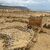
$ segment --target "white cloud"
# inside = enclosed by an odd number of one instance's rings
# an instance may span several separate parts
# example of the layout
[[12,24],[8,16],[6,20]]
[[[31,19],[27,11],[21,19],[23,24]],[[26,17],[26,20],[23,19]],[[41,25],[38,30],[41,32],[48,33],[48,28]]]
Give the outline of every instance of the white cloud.
[[0,4],[3,5],[14,5],[12,6],[16,5],[14,6],[19,5],[23,5],[28,4],[28,0],[0,0]]
[[18,6],[16,5],[21,6],[33,5],[40,4],[47,3],[47,1],[50,1],[50,0],[0,0],[0,3],[3,5],[15,6],[13,5]]
[[50,3],[50,0],[47,1]]
[[37,4],[41,3],[33,0],[0,0],[0,3],[3,5],[22,5],[33,4]]

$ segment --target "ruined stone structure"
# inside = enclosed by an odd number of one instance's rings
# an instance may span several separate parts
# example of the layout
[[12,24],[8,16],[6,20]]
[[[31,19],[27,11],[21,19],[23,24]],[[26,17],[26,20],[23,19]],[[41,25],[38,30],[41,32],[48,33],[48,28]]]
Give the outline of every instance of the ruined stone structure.
[[43,15],[42,25],[44,26],[46,23],[46,26],[50,25],[50,15],[45,15],[44,17]]
[[33,17],[35,16],[30,16],[28,26],[28,28],[32,28],[36,30],[37,28],[37,31],[39,27],[40,29],[42,25],[42,22],[43,16],[37,16]]
[[30,16],[29,18],[29,22],[27,26],[27,27],[31,29],[32,28],[36,30],[37,29],[39,29],[38,33],[40,30],[43,30],[43,27],[46,23],[46,26],[50,25],[50,16],[46,15],[43,16],[43,15],[39,16]]

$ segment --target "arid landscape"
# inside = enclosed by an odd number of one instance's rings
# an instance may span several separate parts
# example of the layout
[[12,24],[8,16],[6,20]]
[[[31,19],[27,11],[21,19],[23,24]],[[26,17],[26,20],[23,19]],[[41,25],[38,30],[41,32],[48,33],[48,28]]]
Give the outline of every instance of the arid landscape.
[[45,12],[37,11],[33,11],[26,9],[22,10],[24,9],[18,9],[14,8],[16,9],[12,8],[7,8],[9,9],[5,8],[7,9],[3,8],[1,9],[0,7],[0,50],[50,50],[50,12]]

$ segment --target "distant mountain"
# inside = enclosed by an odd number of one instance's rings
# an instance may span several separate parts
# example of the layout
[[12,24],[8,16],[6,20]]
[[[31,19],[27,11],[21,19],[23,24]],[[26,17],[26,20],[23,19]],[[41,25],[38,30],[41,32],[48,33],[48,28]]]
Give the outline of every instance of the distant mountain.
[[14,9],[14,8],[22,10],[30,10],[26,7],[22,6],[6,6],[0,5],[0,9],[12,9],[10,8]]

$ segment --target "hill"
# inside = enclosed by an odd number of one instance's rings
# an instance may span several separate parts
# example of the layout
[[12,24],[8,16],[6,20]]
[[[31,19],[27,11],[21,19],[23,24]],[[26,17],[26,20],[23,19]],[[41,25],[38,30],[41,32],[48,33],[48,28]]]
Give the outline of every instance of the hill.
[[0,9],[15,9],[26,10],[30,10],[26,7],[22,6],[6,6],[0,5]]

